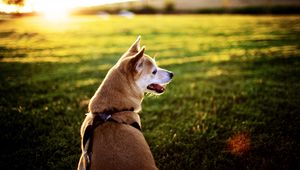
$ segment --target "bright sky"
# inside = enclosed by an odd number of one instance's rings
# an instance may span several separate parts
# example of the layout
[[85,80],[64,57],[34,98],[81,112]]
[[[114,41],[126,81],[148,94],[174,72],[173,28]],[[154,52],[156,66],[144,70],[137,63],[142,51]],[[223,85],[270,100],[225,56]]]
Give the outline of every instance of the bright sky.
[[131,1],[135,1],[133,0],[25,0],[25,6],[23,7],[18,7],[10,5],[5,4],[2,0],[0,0],[0,12],[5,12],[9,13],[18,11],[22,13],[23,12],[33,12],[33,11],[51,15],[58,15],[58,13],[67,13],[71,10],[78,7],[83,7],[96,6],[100,5],[113,3]]

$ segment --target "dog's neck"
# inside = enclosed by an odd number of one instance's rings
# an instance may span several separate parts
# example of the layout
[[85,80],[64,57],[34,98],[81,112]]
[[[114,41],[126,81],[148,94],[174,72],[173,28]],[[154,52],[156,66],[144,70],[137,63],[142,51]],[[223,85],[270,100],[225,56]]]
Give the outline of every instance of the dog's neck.
[[130,125],[134,123],[136,123],[140,126],[138,127],[141,128],[141,124],[140,117],[137,113],[127,112],[129,111],[125,111],[123,112],[119,112],[112,115],[112,118],[116,121],[120,123],[125,123]]
[[102,83],[92,98],[89,104],[89,111],[92,113],[97,113],[114,110],[119,111],[127,110],[131,110],[137,113],[141,110],[141,103],[145,94],[139,90],[139,89],[134,82],[123,75],[122,73],[115,69],[111,69]]

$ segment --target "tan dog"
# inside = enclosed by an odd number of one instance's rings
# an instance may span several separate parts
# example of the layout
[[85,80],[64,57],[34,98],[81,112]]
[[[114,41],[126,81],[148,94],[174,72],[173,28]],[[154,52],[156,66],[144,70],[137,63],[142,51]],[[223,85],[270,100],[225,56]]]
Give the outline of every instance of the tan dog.
[[[156,165],[149,147],[142,133],[139,129],[141,126],[140,118],[138,113],[141,109],[141,104],[145,92],[160,94],[165,90],[164,86],[172,80],[173,73],[158,67],[153,59],[144,53],[145,48],[140,48],[140,36],[129,49],[109,71],[104,80],[90,101],[89,106],[89,111],[81,127],[82,147],[82,155],[79,162],[78,169],[105,170],[134,170],[157,169]],[[90,137],[87,132],[92,126],[92,132]],[[96,118],[100,117],[101,121],[96,125]],[[89,149],[86,147],[90,144]]]

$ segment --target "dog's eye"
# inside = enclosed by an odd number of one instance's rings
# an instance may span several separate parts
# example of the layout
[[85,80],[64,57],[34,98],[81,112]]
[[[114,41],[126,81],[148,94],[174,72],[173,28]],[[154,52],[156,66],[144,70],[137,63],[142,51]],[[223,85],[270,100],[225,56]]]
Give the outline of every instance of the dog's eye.
[[154,76],[157,72],[157,70],[154,70],[152,73]]

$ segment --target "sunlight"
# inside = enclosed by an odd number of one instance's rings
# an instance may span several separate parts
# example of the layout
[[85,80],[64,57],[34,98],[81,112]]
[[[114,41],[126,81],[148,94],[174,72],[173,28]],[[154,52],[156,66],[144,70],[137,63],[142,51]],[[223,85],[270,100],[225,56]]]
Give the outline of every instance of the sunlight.
[[64,1],[54,0],[46,0],[42,1],[35,1],[35,4],[34,2],[33,7],[35,11],[40,13],[48,19],[52,20],[56,20],[59,19],[59,20],[67,18],[72,8],[71,7],[68,3]]
[[80,0],[65,1],[59,0],[25,0],[24,6],[9,5],[4,3],[5,2],[0,1],[0,12],[10,13],[14,13],[16,12],[21,13],[25,13],[36,12],[42,14],[46,18],[52,20],[57,20],[66,19],[75,8],[85,7],[98,6],[104,5],[107,4],[117,3],[131,1],[137,1],[135,0],[90,0],[86,1]]
[[22,57],[6,58],[1,59],[1,62],[12,63],[79,63],[80,61],[81,60],[75,57],[54,57],[48,56],[50,57],[25,57],[27,58]]
[[93,78],[89,79],[78,80],[75,85],[77,88],[82,87],[89,86],[93,85],[98,84],[100,83],[99,79]]
[[[30,6],[25,5],[24,7],[23,7],[12,5],[5,4],[4,2],[0,1],[0,12],[8,13],[12,13],[16,12],[21,13],[26,13],[33,12],[32,7]],[[29,1],[31,0],[27,0]]]

